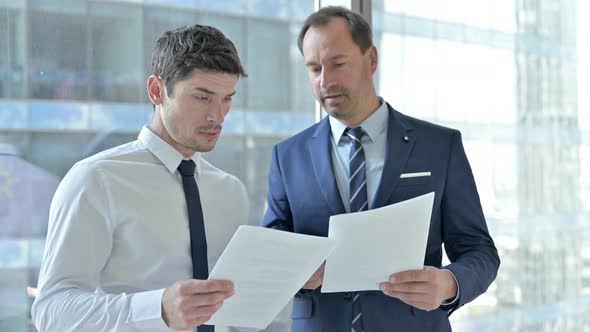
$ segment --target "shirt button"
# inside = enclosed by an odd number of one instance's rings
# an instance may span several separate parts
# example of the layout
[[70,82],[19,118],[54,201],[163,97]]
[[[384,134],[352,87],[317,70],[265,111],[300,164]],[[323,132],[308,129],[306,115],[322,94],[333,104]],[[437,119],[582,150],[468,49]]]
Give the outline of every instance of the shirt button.
[[344,294],[344,298],[347,300],[351,299],[352,297],[351,293],[349,292],[345,292]]

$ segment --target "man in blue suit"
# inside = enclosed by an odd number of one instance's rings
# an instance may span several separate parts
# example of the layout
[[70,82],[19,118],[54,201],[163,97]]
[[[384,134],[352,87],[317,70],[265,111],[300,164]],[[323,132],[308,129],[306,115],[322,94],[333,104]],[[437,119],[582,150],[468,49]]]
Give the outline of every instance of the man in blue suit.
[[[299,35],[298,46],[304,57],[315,96],[330,116],[274,147],[269,175],[268,209],[264,218],[264,226],[304,234],[327,236],[330,216],[382,207],[434,191],[435,197],[426,251],[424,269],[393,274],[379,286],[381,290],[352,293],[321,293],[323,264],[295,296],[293,307],[293,331],[310,332],[348,331],[365,332],[392,331],[451,331],[448,315],[484,292],[495,278],[500,262],[494,243],[488,232],[471,169],[463,148],[460,132],[401,114],[376,94],[372,79],[377,67],[377,50],[372,41],[370,25],[359,15],[342,7],[326,7],[308,17]],[[452,264],[442,267],[442,244]],[[394,257],[404,253],[385,253]]]

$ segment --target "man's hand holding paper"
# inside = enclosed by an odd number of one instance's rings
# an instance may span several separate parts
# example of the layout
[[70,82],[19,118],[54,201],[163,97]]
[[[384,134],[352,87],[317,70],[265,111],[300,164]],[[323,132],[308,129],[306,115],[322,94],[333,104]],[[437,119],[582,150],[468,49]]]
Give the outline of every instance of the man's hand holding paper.
[[443,301],[455,298],[457,294],[457,285],[455,280],[450,271],[430,266],[426,266],[421,270],[413,270],[396,273],[390,276],[389,280],[380,284],[380,288],[386,295],[397,298],[407,304],[422,310],[430,311],[439,308]]

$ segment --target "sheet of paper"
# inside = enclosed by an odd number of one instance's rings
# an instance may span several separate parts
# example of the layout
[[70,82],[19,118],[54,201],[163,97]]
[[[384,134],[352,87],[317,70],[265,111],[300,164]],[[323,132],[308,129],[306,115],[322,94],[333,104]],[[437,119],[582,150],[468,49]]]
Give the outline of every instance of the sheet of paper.
[[324,261],[335,246],[335,241],[326,238],[299,234],[253,226],[244,226],[239,227],[211,272],[208,279],[224,279],[233,280],[235,287],[235,294],[224,302],[223,306],[212,317],[206,324],[262,329],[266,328]]
[[379,284],[388,280],[391,274],[402,271],[423,268],[434,196],[433,192],[421,196],[381,208],[355,213],[332,216],[330,220],[328,238],[335,240],[338,244],[326,261],[325,272],[321,291],[325,293],[351,291],[379,290]]

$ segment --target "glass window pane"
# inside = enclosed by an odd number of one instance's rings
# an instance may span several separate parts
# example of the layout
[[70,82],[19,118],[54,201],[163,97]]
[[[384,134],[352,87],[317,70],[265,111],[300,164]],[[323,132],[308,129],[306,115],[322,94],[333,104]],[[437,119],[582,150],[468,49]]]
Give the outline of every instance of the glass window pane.
[[467,0],[438,1],[432,0],[380,0],[372,2],[376,41],[380,56],[378,72],[378,91],[401,112],[461,130],[466,151],[474,174],[483,208],[502,261],[497,279],[483,295],[454,313],[451,318],[454,331],[473,331],[483,329],[491,331],[582,331],[589,325],[590,251],[588,158],[589,147],[587,93],[583,93],[587,69],[586,41],[581,42],[586,20],[579,14],[587,2],[573,0],[558,2]]
[[255,75],[251,75],[248,79],[248,107],[257,109],[274,110],[288,110],[291,103],[291,82],[290,48],[296,41],[291,39],[288,23],[258,20],[249,20],[247,26],[247,66]]
[[31,81],[31,97],[35,99],[69,99],[86,100],[88,96],[88,65],[87,46],[88,42],[87,33],[87,16],[56,11],[31,10],[30,14],[31,40],[31,67],[30,71]]
[[90,49],[91,96],[92,100],[123,102],[140,102],[145,87],[143,73],[143,39],[139,38],[142,34],[142,12],[140,7],[127,5],[104,3],[90,4],[90,34],[91,38]]
[[24,5],[19,1],[4,3],[0,1],[0,98],[24,98],[26,94],[26,81],[25,62],[27,58],[26,53],[27,51],[25,42],[26,30]]
[[28,114],[27,105],[22,102],[5,101],[0,98],[0,128],[25,128],[29,125],[28,118]]

